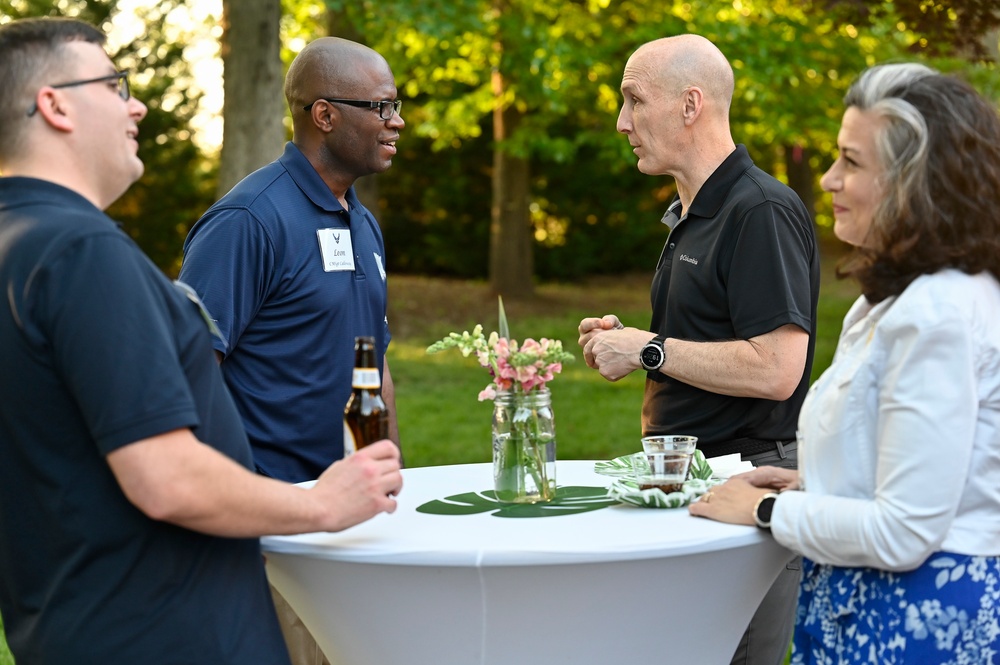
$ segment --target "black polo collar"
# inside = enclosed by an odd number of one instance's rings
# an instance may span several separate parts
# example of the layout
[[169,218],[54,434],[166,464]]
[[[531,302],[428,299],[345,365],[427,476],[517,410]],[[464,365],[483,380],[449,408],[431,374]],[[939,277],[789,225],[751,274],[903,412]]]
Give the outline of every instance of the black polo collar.
[[[725,159],[705,182],[696,194],[685,218],[692,215],[703,218],[714,218],[727,198],[732,188],[746,171],[754,165],[744,144],[739,144]],[[681,207],[679,197],[675,197],[661,221],[672,229],[680,219],[679,215]]]

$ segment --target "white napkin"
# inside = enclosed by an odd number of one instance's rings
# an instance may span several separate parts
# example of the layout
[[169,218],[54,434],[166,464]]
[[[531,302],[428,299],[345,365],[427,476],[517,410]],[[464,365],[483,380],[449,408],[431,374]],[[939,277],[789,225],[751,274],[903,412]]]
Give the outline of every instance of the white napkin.
[[732,454],[709,458],[708,462],[713,471],[713,477],[720,478],[728,478],[736,474],[752,470],[754,467],[750,461],[742,462],[740,453],[734,453]]

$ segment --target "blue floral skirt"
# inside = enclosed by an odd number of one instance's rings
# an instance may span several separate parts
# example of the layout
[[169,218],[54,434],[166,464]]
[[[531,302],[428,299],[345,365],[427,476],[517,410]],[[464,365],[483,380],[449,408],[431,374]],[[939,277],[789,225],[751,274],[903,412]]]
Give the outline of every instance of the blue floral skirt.
[[804,558],[791,661],[793,665],[817,664],[828,665],[875,663],[882,665],[982,665],[1000,662],[1000,557],[967,556],[939,552],[931,556],[917,570],[896,573],[867,568],[848,568],[817,564]]

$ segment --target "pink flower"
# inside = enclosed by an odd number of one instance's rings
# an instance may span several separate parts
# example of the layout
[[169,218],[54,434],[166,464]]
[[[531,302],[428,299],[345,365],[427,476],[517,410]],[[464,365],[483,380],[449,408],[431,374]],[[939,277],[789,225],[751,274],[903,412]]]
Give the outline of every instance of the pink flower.
[[528,337],[519,350],[524,353],[532,353],[541,356],[544,352],[544,348],[539,343]]
[[516,377],[517,381],[523,384],[529,384],[533,382],[536,374],[537,374],[537,367],[533,365],[516,368]]
[[499,375],[498,379],[511,380],[517,378],[517,368],[510,365],[506,356],[497,357],[497,366],[499,370]]
[[467,357],[473,354],[492,377],[492,383],[479,393],[479,400],[494,400],[499,393],[514,391],[527,393],[546,386],[562,368],[562,361],[573,357],[563,350],[561,342],[542,338],[538,341],[527,337],[520,346],[516,340],[500,338],[497,332],[491,332],[488,338],[483,335],[482,326],[478,324],[470,335],[467,331],[461,335],[451,333],[443,339],[427,348],[429,354],[448,348],[457,348]]

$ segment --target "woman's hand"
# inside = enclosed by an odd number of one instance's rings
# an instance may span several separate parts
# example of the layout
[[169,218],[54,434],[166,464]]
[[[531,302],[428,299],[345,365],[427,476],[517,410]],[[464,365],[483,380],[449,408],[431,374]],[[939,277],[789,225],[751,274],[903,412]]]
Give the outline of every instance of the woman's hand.
[[750,475],[761,469],[755,469],[755,471],[735,476],[724,483],[713,487],[696,501],[689,505],[689,514],[732,524],[755,526],[753,511],[759,499],[774,489],[758,487],[742,477]]

